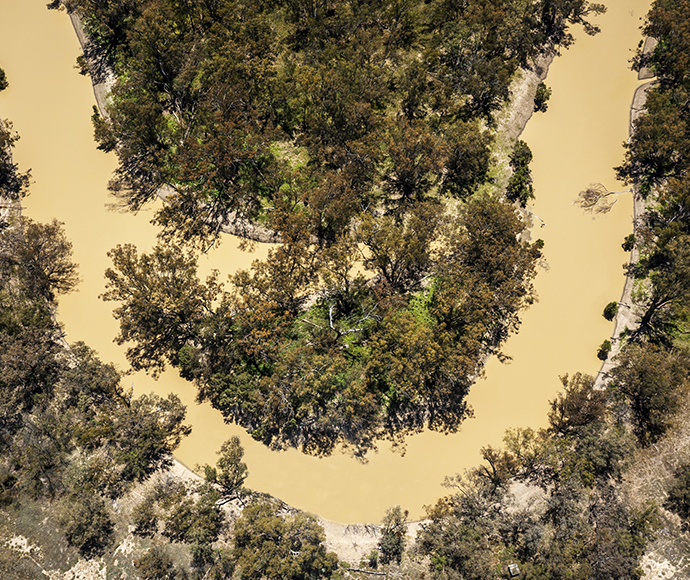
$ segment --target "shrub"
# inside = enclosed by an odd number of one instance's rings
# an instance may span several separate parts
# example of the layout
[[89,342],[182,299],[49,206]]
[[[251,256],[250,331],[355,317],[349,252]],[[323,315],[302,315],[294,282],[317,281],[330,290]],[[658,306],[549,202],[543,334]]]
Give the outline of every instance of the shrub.
[[506,190],[506,195],[511,202],[519,202],[523,209],[529,200],[534,198],[531,171],[528,164],[532,161],[533,155],[528,145],[523,141],[520,140],[516,143],[510,158],[510,163],[513,173],[509,180]]
[[622,247],[624,251],[629,252],[633,249],[636,239],[634,234],[630,234],[624,238],[624,243],[623,241]]
[[679,515],[682,521],[682,527],[684,531],[690,530],[690,464],[684,464],[677,469],[674,475],[675,477],[674,483],[669,491],[668,497],[664,505],[665,508]]
[[604,309],[603,314],[604,318],[609,321],[612,321],[616,315],[618,310],[618,302],[609,302]]
[[407,511],[403,512],[399,506],[395,506],[388,509],[382,521],[380,548],[380,560],[382,564],[387,564],[393,561],[400,563],[405,545],[405,536],[407,529]]
[[612,347],[610,340],[606,339],[608,340],[603,341],[598,350],[597,356],[600,360],[604,361],[607,359]]
[[83,557],[90,558],[102,555],[105,550],[113,541],[114,524],[104,500],[95,494],[82,493],[67,498],[63,501],[58,514],[58,525],[63,532],[69,545],[77,548]]
[[183,571],[176,568],[172,559],[162,546],[154,544],[142,557],[132,563],[137,571],[138,575],[141,580],[184,580],[188,577]]
[[547,110],[548,106],[547,102],[552,94],[552,90],[542,81],[537,87],[537,89],[534,101],[534,112],[544,112]]

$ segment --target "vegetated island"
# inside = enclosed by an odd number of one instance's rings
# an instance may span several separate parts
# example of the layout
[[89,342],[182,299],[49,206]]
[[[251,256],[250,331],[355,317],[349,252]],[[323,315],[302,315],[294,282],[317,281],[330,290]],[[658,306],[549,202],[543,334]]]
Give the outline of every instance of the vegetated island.
[[[147,256],[129,245],[114,247],[104,299],[120,303],[115,312],[131,366],[156,373],[169,364],[198,386],[198,395],[266,444],[276,448],[294,446],[309,454],[328,454],[341,445],[362,456],[382,438],[401,444],[406,434],[427,428],[452,433],[471,412],[464,399],[485,361],[519,325],[519,311],[533,300],[532,282],[542,243],[521,240],[525,224],[516,208],[532,196],[528,147],[520,142],[511,156],[512,173],[491,164],[497,114],[509,99],[511,78],[538,58],[572,42],[568,27],[575,22],[596,33],[588,18],[604,7],[586,2],[393,2],[309,3],[126,1],[104,3],[72,0],[61,3],[78,14],[89,37],[80,66],[97,80],[112,72],[114,80],[105,113],[93,115],[99,148],[115,151],[120,163],[109,186],[119,203],[135,212],[164,191],[167,199],[153,220],[160,228],[160,244]],[[231,276],[225,287],[216,273],[203,282],[195,275],[198,252],[209,251],[227,226],[251,243],[259,227],[279,242],[267,259]],[[540,107],[549,92],[542,87]]]

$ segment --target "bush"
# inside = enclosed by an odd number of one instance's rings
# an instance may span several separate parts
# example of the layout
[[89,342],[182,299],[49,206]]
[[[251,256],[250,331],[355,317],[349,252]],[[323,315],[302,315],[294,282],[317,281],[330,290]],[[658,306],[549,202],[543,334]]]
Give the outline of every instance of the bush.
[[624,243],[623,241],[622,247],[624,251],[629,252],[633,249],[636,239],[634,234],[630,234],[624,238]]
[[668,497],[664,505],[665,508],[679,515],[682,521],[682,527],[684,531],[690,530],[690,464],[684,464],[677,469],[674,475],[675,477],[674,483],[669,491]]
[[63,532],[69,545],[77,548],[83,557],[90,558],[102,555],[105,550],[113,541],[114,524],[104,501],[99,495],[83,494],[71,496],[63,501],[58,514],[58,525]]
[[612,347],[610,340],[607,339],[601,344],[598,351],[597,356],[600,360],[604,361],[607,359]]
[[0,69],[0,92],[8,87],[8,82],[7,80],[5,71],[1,68]]
[[519,202],[523,209],[529,200],[534,198],[531,171],[528,164],[532,161],[533,155],[528,145],[523,141],[520,140],[516,143],[510,158],[510,163],[513,173],[509,180],[506,191],[506,195],[511,202]]
[[176,568],[172,559],[168,553],[161,546],[154,544],[145,555],[132,563],[137,571],[138,575],[141,580],[185,580],[187,576],[184,571]]
[[407,529],[407,511],[403,512],[399,506],[395,506],[388,509],[382,521],[380,548],[380,560],[382,564],[387,564],[393,561],[400,563],[405,546],[405,537]]
[[603,313],[603,317],[608,321],[612,321],[616,315],[618,310],[618,302],[609,302],[604,309]]
[[543,82],[538,85],[534,101],[534,112],[545,112],[548,107],[547,102],[552,94],[552,90]]

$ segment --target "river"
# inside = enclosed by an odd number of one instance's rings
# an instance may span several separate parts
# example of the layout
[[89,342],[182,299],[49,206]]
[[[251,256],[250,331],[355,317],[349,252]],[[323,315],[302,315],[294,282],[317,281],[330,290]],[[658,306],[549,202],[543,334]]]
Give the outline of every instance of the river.
[[[603,33],[591,38],[577,30],[577,44],[554,61],[546,82],[554,91],[546,114],[535,114],[523,135],[534,153],[533,171],[536,199],[533,210],[547,225],[532,232],[544,240],[548,269],[541,270],[535,284],[540,300],[524,313],[520,333],[509,340],[504,351],[514,359],[507,365],[489,359],[485,378],[476,383],[468,400],[476,413],[457,434],[446,436],[428,432],[409,438],[405,455],[389,451],[386,443],[364,464],[341,453],[325,459],[310,458],[295,451],[273,452],[255,442],[239,427],[224,424],[219,414],[207,405],[196,405],[194,387],[168,371],[157,382],[140,373],[124,378],[136,392],[177,393],[187,406],[192,432],[175,455],[188,466],[214,462],[221,443],[233,434],[241,437],[250,471],[249,486],[281,498],[289,504],[338,522],[378,522],[389,505],[400,504],[416,518],[444,492],[443,478],[477,464],[482,445],[499,445],[505,428],[545,425],[549,399],[559,390],[558,375],[580,371],[594,374],[598,371],[597,347],[614,329],[600,314],[607,302],[620,298],[624,280],[621,266],[628,258],[619,245],[632,228],[632,204],[630,194],[622,195],[609,214],[593,219],[571,204],[578,191],[592,182],[603,182],[610,190],[621,189],[611,168],[623,160],[622,142],[627,138],[628,110],[637,81],[627,64],[639,39],[639,25],[649,6],[649,0],[609,0],[607,13],[598,19]],[[89,118],[94,101],[90,82],[73,68],[80,48],[66,13],[46,10],[46,0],[0,0],[0,65],[5,69],[11,87],[0,94],[0,115],[11,120],[21,137],[15,149],[15,159],[23,170],[31,168],[34,183],[24,204],[26,215],[43,222],[56,218],[64,223],[83,279],[77,291],[60,299],[59,316],[70,342],[84,340],[105,359],[126,368],[124,349],[112,341],[118,330],[111,313],[113,306],[98,299],[104,288],[103,271],[111,264],[105,253],[119,243],[134,243],[145,252],[156,242],[149,211],[133,215],[108,210],[107,183],[116,164],[114,156],[96,151]],[[246,266],[267,249],[249,255],[236,249],[236,242],[230,237],[200,265],[205,270],[215,267],[226,273]]]

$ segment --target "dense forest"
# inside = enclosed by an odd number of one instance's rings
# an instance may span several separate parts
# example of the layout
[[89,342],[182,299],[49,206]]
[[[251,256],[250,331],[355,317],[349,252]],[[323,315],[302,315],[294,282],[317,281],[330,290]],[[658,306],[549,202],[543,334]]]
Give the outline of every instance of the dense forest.
[[[117,153],[119,165],[109,186],[121,206],[136,211],[160,194],[166,198],[153,220],[160,228],[160,244],[148,255],[130,246],[114,247],[105,300],[118,302],[115,312],[132,367],[156,373],[169,364],[198,386],[199,397],[272,447],[295,446],[310,454],[327,454],[341,444],[361,455],[384,437],[400,443],[406,434],[426,428],[454,432],[471,411],[464,399],[488,355],[499,354],[504,339],[519,327],[519,311],[534,300],[532,282],[542,243],[521,240],[526,225],[517,209],[533,195],[528,165],[532,153],[523,142],[510,157],[513,175],[507,188],[495,179],[492,157],[496,112],[506,105],[516,71],[572,42],[569,26],[581,23],[589,34],[598,31],[587,19],[605,9],[584,0],[275,2],[148,0],[144,2],[67,0],[62,4],[79,15],[91,39],[79,66],[96,78],[115,78],[106,112],[93,118],[99,148]],[[196,257],[218,243],[224,229],[246,238],[279,241],[265,260],[223,282],[218,274],[202,282],[196,275]]]

